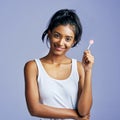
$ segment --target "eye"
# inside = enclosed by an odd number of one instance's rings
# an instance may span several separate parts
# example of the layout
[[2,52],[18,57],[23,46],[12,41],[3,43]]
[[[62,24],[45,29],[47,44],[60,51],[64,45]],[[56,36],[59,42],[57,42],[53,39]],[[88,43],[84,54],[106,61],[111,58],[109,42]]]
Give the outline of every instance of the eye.
[[66,41],[68,42],[72,40],[72,38],[70,37],[66,37]]
[[56,33],[55,34],[54,32],[53,37],[59,39],[60,38],[60,34]]

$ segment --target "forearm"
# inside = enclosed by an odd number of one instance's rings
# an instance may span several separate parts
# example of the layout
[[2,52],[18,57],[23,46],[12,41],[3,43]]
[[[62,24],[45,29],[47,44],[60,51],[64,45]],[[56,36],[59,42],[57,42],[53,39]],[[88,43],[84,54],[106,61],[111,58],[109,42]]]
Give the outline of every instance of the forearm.
[[52,107],[45,105],[41,104],[37,104],[39,105],[35,105],[37,106],[33,108],[30,112],[32,116],[34,116],[46,118],[62,118],[60,119],[67,118],[71,118],[75,119],[79,116],[78,115],[76,111],[76,110],[62,108],[58,108]]
[[78,101],[78,110],[79,114],[83,116],[89,114],[90,112],[90,111],[92,104],[92,83],[91,78],[92,74],[92,70],[88,70],[90,71],[85,71],[84,85],[80,96],[78,97],[80,97]]

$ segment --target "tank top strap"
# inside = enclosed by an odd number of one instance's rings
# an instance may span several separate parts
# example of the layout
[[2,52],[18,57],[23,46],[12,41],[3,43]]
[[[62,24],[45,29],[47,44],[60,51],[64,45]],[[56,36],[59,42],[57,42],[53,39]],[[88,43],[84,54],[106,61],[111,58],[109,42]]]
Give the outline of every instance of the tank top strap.
[[41,67],[40,60],[39,59],[35,59],[35,62],[37,66],[38,70],[38,80],[39,82],[40,72]]
[[40,65],[39,67],[39,59],[35,59],[36,64],[39,70]]
[[72,68],[75,72],[79,71],[77,69],[77,60],[76,59],[72,59]]
[[72,74],[74,77],[75,78],[77,79],[75,80],[79,80],[79,76],[77,64],[77,60],[76,59],[72,59]]

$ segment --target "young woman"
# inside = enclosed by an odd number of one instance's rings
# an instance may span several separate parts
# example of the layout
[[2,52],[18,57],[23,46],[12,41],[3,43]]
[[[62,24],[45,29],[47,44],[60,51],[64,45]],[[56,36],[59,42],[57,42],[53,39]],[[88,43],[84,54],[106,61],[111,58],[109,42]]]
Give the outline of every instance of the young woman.
[[89,50],[84,51],[82,62],[75,60],[77,59],[70,58],[66,56],[66,52],[71,48],[76,46],[79,42],[81,38],[82,32],[82,27],[79,19],[75,11],[67,9],[61,9],[54,14],[51,19],[47,29],[45,31],[42,36],[42,40],[46,39],[50,47],[48,54],[44,57],[42,58],[29,61],[25,64],[24,72],[25,80],[25,92],[26,100],[28,108],[29,111],[32,116],[36,116],[40,118],[40,120],[48,119],[49,120],[67,119],[84,120],[89,120],[90,118],[90,112],[92,104],[92,81],[91,81],[93,62],[94,64],[94,58],[90,52]]

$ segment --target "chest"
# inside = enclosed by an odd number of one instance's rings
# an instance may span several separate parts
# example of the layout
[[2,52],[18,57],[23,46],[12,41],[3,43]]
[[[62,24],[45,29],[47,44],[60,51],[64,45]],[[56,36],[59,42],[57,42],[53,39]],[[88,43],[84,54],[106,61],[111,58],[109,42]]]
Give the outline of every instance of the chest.
[[72,64],[43,64],[43,67],[47,74],[51,77],[55,79],[62,80],[66,79],[70,76],[72,69]]

